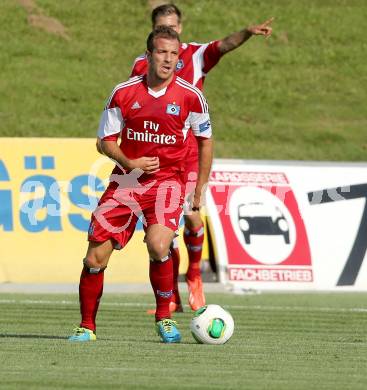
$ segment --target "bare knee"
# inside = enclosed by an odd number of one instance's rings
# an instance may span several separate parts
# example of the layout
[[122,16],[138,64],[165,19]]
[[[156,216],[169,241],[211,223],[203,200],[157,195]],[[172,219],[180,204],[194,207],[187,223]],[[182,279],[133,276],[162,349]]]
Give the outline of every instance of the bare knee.
[[88,248],[84,261],[84,265],[88,268],[94,268],[96,269],[101,268],[105,268],[107,265],[111,254],[113,250],[113,244],[110,240],[105,242],[101,243],[90,242]]
[[83,264],[85,271],[86,269],[88,273],[92,274],[96,274],[104,272],[107,267],[107,265],[102,265],[102,263],[99,263],[92,261],[91,262],[88,258],[84,258],[83,260]]
[[105,268],[107,265],[108,261],[105,260],[94,256],[90,254],[82,260],[85,267],[92,269],[98,269]]
[[165,260],[169,254],[169,248],[158,243],[147,246],[149,247],[148,248],[148,251],[151,258],[155,260]]
[[169,246],[161,240],[158,238],[154,239],[150,239],[147,243],[147,247],[150,257],[155,260],[165,260],[169,254]]
[[172,230],[165,226],[157,224],[148,226],[146,233],[145,240],[150,257],[155,260],[165,260],[169,254],[169,249],[175,234]]

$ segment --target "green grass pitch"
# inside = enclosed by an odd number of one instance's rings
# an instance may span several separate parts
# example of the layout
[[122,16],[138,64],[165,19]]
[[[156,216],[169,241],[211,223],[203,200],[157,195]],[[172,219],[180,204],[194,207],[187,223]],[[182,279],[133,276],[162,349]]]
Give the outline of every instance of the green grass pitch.
[[297,389],[367,389],[367,294],[263,294],[256,295],[207,294],[208,303],[218,303],[231,312],[235,320],[235,333],[231,340],[223,346],[197,345],[190,334],[189,324],[192,314],[186,306],[186,313],[176,315],[183,338],[183,343],[175,345],[162,345],[154,333],[153,318],[146,314],[146,309],[152,306],[152,295],[142,294],[107,294],[103,297],[98,318],[98,341],[91,343],[72,344],[65,339],[79,320],[77,295],[44,295],[0,294],[0,389],[143,389],[147,388],[176,389]]

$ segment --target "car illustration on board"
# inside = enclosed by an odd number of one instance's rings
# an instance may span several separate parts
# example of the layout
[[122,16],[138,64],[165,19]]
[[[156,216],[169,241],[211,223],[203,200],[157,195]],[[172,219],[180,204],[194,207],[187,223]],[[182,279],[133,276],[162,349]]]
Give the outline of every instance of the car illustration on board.
[[261,235],[265,236],[270,235],[282,235],[286,244],[290,244],[289,224],[279,208],[277,206],[256,202],[250,202],[248,203],[240,204],[238,207],[238,218],[239,226],[243,234],[246,244],[251,244],[251,236],[256,235]]

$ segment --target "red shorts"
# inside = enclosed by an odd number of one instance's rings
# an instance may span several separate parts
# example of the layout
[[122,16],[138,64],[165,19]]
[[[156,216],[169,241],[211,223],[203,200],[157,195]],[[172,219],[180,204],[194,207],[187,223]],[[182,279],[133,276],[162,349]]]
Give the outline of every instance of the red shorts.
[[153,224],[160,224],[169,228],[175,232],[178,228],[182,210],[184,190],[182,183],[175,178],[161,182],[157,185],[150,187],[147,185],[134,188],[123,188],[117,187],[116,183],[111,183],[102,196],[95,211],[93,212],[88,233],[88,240],[96,242],[104,242],[111,239],[116,243],[115,248],[120,249],[126,245],[133,235],[138,218],[142,217],[144,229]]

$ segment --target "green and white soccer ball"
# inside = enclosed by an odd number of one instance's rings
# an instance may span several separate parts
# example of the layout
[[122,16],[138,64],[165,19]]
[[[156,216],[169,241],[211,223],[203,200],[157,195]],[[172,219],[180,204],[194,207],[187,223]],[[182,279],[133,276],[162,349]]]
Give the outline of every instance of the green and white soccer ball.
[[215,304],[209,304],[211,305],[204,306],[196,311],[194,316],[191,321],[190,329],[193,336],[198,343],[205,344],[219,345],[227,342],[233,334],[234,330],[234,321],[230,313],[225,310],[220,306]]

